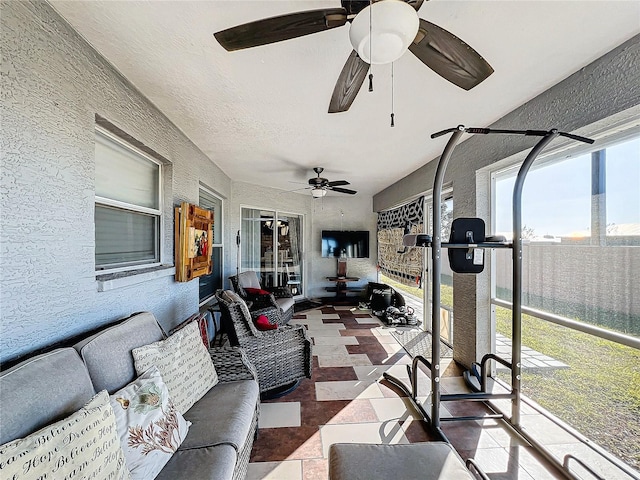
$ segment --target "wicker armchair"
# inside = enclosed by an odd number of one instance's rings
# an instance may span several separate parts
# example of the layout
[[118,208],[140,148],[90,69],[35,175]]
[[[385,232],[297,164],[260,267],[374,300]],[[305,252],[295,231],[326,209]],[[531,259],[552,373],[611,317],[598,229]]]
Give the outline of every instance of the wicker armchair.
[[229,328],[228,332],[231,345],[241,347],[256,370],[261,393],[291,384],[305,378],[311,378],[312,370],[312,359],[311,342],[304,325],[285,325],[273,330],[260,331],[255,326],[253,319],[262,314],[267,315],[271,323],[278,323],[272,316],[279,316],[279,311],[273,307],[258,311],[250,312],[241,297],[232,291],[225,291],[219,290],[216,294],[222,316]]
[[[279,308],[281,312],[282,321],[278,324],[287,324],[294,315],[294,302],[293,295],[288,287],[271,287],[263,288],[260,284],[257,272],[253,271],[246,271],[236,275],[229,277],[234,291],[246,302],[251,304],[250,311],[258,310],[272,306]],[[257,289],[270,292],[268,295],[262,294],[254,294],[250,293],[245,289]]]

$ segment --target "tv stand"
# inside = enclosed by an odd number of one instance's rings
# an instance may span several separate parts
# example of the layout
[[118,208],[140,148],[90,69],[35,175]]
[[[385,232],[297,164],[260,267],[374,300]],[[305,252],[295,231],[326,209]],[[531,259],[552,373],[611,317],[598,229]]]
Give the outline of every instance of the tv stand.
[[327,280],[331,282],[335,282],[335,286],[328,287],[324,288],[329,292],[336,292],[336,298],[344,298],[349,292],[353,293],[357,293],[362,292],[363,289],[359,287],[349,287],[348,284],[350,282],[360,281],[360,277],[334,276],[332,277],[327,277]]

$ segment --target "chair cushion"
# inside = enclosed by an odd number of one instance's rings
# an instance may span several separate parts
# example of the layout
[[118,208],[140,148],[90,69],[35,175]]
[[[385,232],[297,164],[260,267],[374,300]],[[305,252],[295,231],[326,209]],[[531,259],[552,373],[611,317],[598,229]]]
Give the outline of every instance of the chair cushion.
[[243,303],[244,301],[237,293],[230,290],[224,290],[220,295],[225,302],[230,303]]
[[144,480],[156,477],[178,448],[186,436],[190,425],[175,408],[168,391],[156,367],[152,367],[133,382],[111,396],[110,401],[114,411],[120,441],[131,476],[132,480]]
[[246,271],[242,272],[238,275],[238,282],[241,287],[245,289],[250,288],[255,288],[260,289],[262,288],[259,281],[256,271]]
[[156,478],[156,480],[174,480],[182,478],[186,479],[203,480],[232,480],[237,459],[237,453],[232,446],[222,444],[216,446],[187,450],[180,450],[173,455],[171,459]]
[[218,384],[206,394],[183,416],[192,423],[188,435],[178,451],[224,444],[232,444],[237,451],[241,450],[249,434],[259,395],[259,388],[257,382],[250,380],[242,380]]
[[461,480],[466,479],[471,480],[475,479],[466,468],[462,460],[450,444],[442,442],[427,443],[386,445],[364,444],[332,444],[329,451],[329,480],[364,480],[398,478],[405,480],[439,480],[452,479]]
[[295,300],[291,297],[282,297],[280,298],[276,298],[276,302],[281,309],[285,312],[294,307],[295,303]]
[[131,352],[134,348],[149,344],[162,339],[164,335],[152,313],[144,312],[133,316],[123,322],[108,328],[78,343],[74,347],[80,354],[88,370],[95,389],[99,391],[105,389],[112,393],[130,383],[137,377]]
[[73,413],[85,405],[96,394],[86,368],[77,352],[72,348],[61,348],[26,360],[0,373],[0,395],[1,415],[0,444],[25,436],[42,427]]
[[132,352],[136,370],[140,375],[153,366],[157,367],[169,391],[171,397],[178,411],[183,414],[210,389],[218,383],[218,377],[212,359],[202,341],[197,324],[192,322],[165,340],[136,348]]
[[2,469],[2,479],[18,479],[109,478],[115,480],[126,480],[131,479],[117,433],[115,416],[106,391],[102,391],[94,397],[82,408],[63,420],[47,426],[25,438],[15,440],[0,447],[0,465]]

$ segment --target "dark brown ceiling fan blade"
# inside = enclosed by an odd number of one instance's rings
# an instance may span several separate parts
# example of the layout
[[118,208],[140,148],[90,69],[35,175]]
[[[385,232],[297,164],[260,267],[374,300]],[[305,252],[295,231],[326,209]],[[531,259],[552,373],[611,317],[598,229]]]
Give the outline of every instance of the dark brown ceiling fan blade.
[[335,113],[347,111],[350,107],[358,93],[366,77],[369,65],[360,58],[354,49],[350,55],[345,64],[336,83],[329,106],[328,113]]
[[405,2],[412,6],[416,11],[418,11],[424,2],[426,0],[405,0]]
[[343,7],[347,12],[348,15],[356,15],[365,8],[370,5],[370,0],[342,0],[341,3]]
[[416,38],[409,48],[412,53],[426,65],[441,76],[452,83],[468,91],[479,84],[494,72],[493,68],[472,48],[456,36],[440,27],[420,18],[420,26]]
[[228,52],[278,42],[327,30],[344,25],[347,21],[347,11],[343,8],[333,8],[305,11],[259,20],[227,29],[213,34],[218,41]]
[[351,183],[345,180],[339,180],[337,181],[329,181],[327,185],[332,187],[348,185]]
[[330,190],[342,193],[349,194],[356,194],[357,192],[353,190],[337,187],[329,187]]

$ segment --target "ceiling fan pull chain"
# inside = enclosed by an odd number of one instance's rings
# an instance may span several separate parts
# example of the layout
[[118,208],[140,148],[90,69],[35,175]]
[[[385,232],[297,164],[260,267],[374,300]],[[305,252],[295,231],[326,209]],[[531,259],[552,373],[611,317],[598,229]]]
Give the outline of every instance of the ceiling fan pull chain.
[[[373,84],[372,61],[372,9],[373,8],[369,8],[369,63],[369,88],[369,92],[373,92]],[[373,3],[373,0],[370,0],[370,7]]]
[[391,65],[391,122],[390,126],[393,127],[395,126],[394,121],[394,62],[392,62]]

